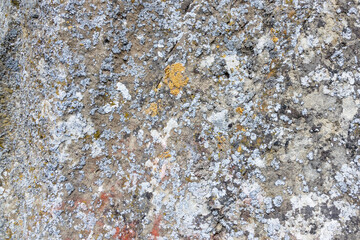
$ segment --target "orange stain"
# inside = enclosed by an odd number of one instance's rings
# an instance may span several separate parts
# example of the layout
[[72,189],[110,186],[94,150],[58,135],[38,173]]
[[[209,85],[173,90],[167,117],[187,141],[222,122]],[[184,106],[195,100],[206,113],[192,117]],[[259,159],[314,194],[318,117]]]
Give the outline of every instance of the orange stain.
[[136,226],[134,224],[130,224],[130,228],[129,226],[125,226],[120,232],[120,228],[118,227],[116,227],[116,232],[113,237],[114,239],[125,240],[131,240],[136,239],[136,232],[132,229]]
[[100,198],[102,201],[107,201],[109,198],[110,194],[106,193],[101,193]]
[[154,222],[154,223],[151,233],[154,237],[155,240],[156,240],[159,235],[160,227],[160,222],[162,217],[160,213],[156,218]]

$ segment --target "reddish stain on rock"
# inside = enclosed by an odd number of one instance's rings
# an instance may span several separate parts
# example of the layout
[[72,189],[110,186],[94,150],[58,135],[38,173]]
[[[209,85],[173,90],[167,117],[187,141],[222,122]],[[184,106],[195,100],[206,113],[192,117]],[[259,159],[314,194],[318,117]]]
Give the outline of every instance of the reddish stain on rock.
[[118,227],[114,228],[116,229],[116,231],[114,235],[113,236],[114,239],[118,239],[119,237],[120,232],[120,228]]
[[100,198],[101,200],[105,202],[106,201],[109,199],[110,194],[106,193],[101,193]]
[[160,226],[160,222],[162,217],[160,213],[156,218],[154,222],[154,223],[151,233],[153,235],[153,239],[155,239],[156,240],[159,235]]
[[116,232],[113,237],[114,239],[123,240],[131,240],[136,239],[136,233],[134,229],[135,228],[135,224],[131,223],[130,225],[126,225],[125,227],[121,229],[118,227],[116,227]]

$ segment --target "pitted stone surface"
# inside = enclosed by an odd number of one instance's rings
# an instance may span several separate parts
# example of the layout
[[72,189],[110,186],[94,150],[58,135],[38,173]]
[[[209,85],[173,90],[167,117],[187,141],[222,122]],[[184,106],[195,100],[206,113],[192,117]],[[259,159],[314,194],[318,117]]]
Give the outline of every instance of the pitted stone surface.
[[11,0],[0,2],[0,103],[1,107],[0,166],[0,239],[328,239],[360,239],[360,149],[360,41],[360,6],[358,0],[238,0],[160,0],[156,1],[124,0]]

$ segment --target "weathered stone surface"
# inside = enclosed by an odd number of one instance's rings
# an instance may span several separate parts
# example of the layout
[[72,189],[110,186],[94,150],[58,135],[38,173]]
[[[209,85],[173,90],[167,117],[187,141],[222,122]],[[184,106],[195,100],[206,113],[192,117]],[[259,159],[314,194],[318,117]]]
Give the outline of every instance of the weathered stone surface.
[[1,125],[0,148],[0,239],[359,239],[360,145],[359,91],[360,81],[360,6],[358,0],[280,0],[147,1],[125,0],[10,0],[0,2],[0,83]]

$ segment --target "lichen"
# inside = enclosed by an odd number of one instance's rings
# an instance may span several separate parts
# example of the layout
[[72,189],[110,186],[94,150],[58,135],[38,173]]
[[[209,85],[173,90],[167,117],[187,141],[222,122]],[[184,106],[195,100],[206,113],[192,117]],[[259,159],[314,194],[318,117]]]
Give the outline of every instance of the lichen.
[[74,1],[56,0],[30,1],[10,0],[0,2],[0,72],[2,79],[0,86],[0,239],[280,239],[359,239],[360,146],[358,27],[359,8],[354,1],[282,1],[138,1]]
[[165,70],[164,83],[169,86],[170,92],[170,93],[174,95],[178,95],[180,91],[183,87],[187,85],[189,78],[184,75],[185,73],[185,67],[180,63],[175,63],[171,65],[166,67]]
[[146,113],[152,116],[152,117],[156,117],[154,116],[158,115],[159,111],[158,113],[158,104],[156,102],[153,102],[153,104],[152,102],[148,108],[147,110],[146,108]]

